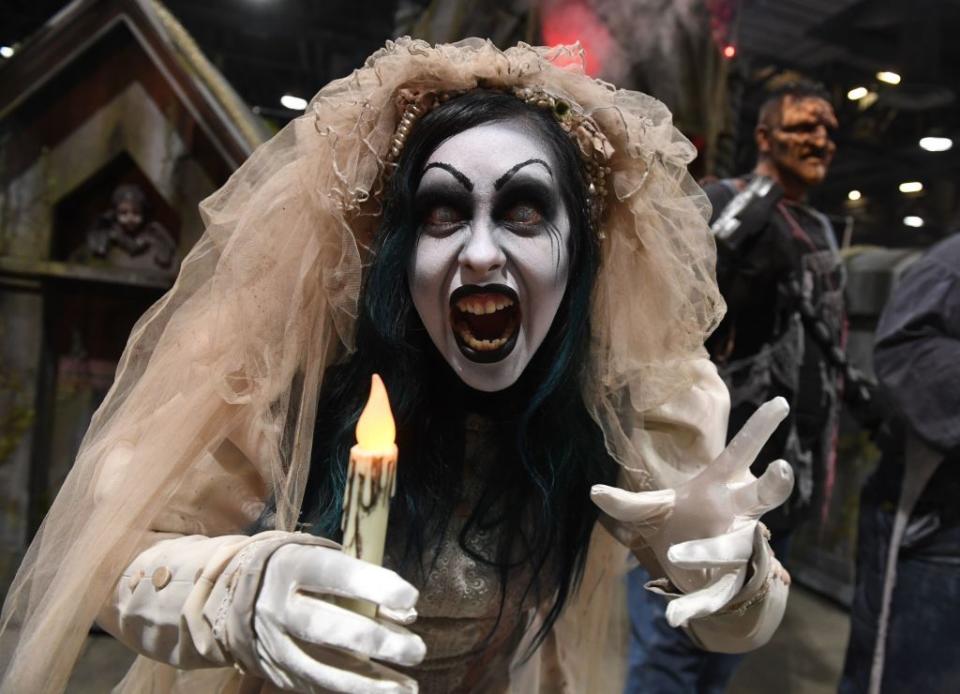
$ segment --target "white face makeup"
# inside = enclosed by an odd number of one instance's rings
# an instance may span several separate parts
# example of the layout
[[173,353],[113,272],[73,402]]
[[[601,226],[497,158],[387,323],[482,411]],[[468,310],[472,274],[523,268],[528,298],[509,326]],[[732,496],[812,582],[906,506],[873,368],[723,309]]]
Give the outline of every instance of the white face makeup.
[[516,383],[548,332],[564,294],[568,278],[570,221],[556,181],[560,171],[548,148],[520,122],[507,121],[484,124],[462,132],[443,142],[427,160],[415,200],[421,226],[408,278],[414,304],[435,346],[462,380],[473,389],[494,393]]

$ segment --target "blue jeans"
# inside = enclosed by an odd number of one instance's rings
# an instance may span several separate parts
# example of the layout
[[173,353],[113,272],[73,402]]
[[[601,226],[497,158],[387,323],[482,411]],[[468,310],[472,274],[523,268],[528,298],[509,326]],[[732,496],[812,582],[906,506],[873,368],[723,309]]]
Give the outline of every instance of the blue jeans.
[[[697,647],[683,630],[670,627],[665,618],[666,601],[661,597],[644,589],[643,585],[651,578],[641,566],[628,575],[628,603],[631,625],[628,672],[625,694],[722,694],[744,655],[711,653]],[[789,534],[783,534],[771,543],[778,558],[783,561],[789,545]]]
[[[916,692],[951,694],[960,691],[960,631],[960,525],[946,522],[912,545],[902,547],[898,558],[897,579],[892,599],[881,688],[882,693]],[[876,637],[889,540],[893,523],[893,511],[870,498],[869,492],[865,491],[861,501],[857,553],[857,573],[851,619],[851,630],[839,692],[843,694],[859,694],[867,691]]]

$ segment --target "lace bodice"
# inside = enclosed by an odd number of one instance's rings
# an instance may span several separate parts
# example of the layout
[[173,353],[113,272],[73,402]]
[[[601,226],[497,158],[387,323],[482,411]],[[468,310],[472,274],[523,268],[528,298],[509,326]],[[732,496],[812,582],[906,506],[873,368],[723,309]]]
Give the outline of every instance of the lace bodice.
[[[479,482],[468,474],[464,484],[462,498],[445,534],[435,561],[428,563],[426,576],[403,575],[421,591],[417,607],[419,617],[411,629],[423,638],[427,646],[427,656],[421,665],[406,671],[417,679],[424,694],[467,692],[492,693],[506,691],[509,666],[522,634],[524,624],[531,615],[531,608],[521,611],[520,606],[528,576],[513,575],[508,583],[504,609],[500,615],[500,585],[495,567],[480,562],[464,551],[457,539],[481,490]],[[472,415],[467,422],[466,440],[467,468],[474,470],[495,463],[496,453],[489,445],[489,423]],[[399,560],[397,554],[404,545],[405,530],[400,523],[391,523],[385,565],[396,570]],[[470,542],[486,556],[492,555],[499,538],[498,532],[480,531]]]

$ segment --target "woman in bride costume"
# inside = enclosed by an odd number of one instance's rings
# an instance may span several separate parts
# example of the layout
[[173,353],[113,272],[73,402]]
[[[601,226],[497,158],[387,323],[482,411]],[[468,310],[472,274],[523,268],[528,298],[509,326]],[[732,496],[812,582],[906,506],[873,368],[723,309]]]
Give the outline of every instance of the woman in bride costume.
[[[617,691],[624,609],[616,601],[627,547],[660,579],[649,587],[669,599],[668,618],[708,649],[739,652],[765,643],[783,616],[788,578],[769,550],[759,515],[784,500],[793,483],[787,465],[775,464],[757,481],[748,466],[786,411],[782,402],[769,402],[725,449],[727,393],[700,347],[722,314],[704,198],[685,171],[693,152],[659,101],[588,78],[575,49],[520,46],[503,52],[480,39],[436,47],[403,38],[373,55],[361,69],[321,90],[301,116],[255,153],[202,208],[207,230],[185,261],[175,286],[134,327],[112,390],[92,421],[76,463],[23,564],[3,611],[4,693],[61,691],[93,620],[140,654],[120,691],[246,692],[261,691],[456,692]],[[396,417],[400,460],[384,568],[345,557],[336,546],[348,450],[373,371],[383,375]],[[337,597],[363,598],[381,606],[373,620],[334,604]]]

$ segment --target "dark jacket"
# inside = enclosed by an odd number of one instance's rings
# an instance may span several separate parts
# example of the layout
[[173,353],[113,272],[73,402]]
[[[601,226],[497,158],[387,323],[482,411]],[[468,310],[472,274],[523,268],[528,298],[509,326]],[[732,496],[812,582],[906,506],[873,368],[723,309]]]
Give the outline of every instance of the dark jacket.
[[[915,507],[914,519],[926,521],[915,524],[913,541],[922,528],[933,529],[939,525],[960,523],[960,234],[956,234],[932,248],[910,268],[893,293],[881,317],[877,328],[874,355],[875,372],[893,413],[886,423],[881,441],[883,457],[866,490],[870,497],[886,506],[896,505],[903,475],[905,434],[908,428],[945,457]],[[912,543],[909,532],[905,543]]]
[[[808,316],[814,315],[830,346],[841,348],[845,329],[843,305],[844,272],[831,225],[826,217],[807,205],[780,200],[774,204],[756,204],[752,234],[741,236],[736,246],[718,238],[717,280],[728,307],[727,314],[706,345],[731,393],[730,437],[736,433],[763,402],[780,395],[790,403],[791,412],[758,456],[753,473],[760,474],[771,461],[782,457],[793,466],[796,479],[794,493],[788,502],[764,519],[774,529],[793,528],[811,512],[824,506],[835,463],[835,437],[839,413],[841,375],[825,354],[825,347],[811,335],[811,323],[800,316],[803,303]],[[752,177],[709,184],[705,190],[713,205],[711,224]]]

